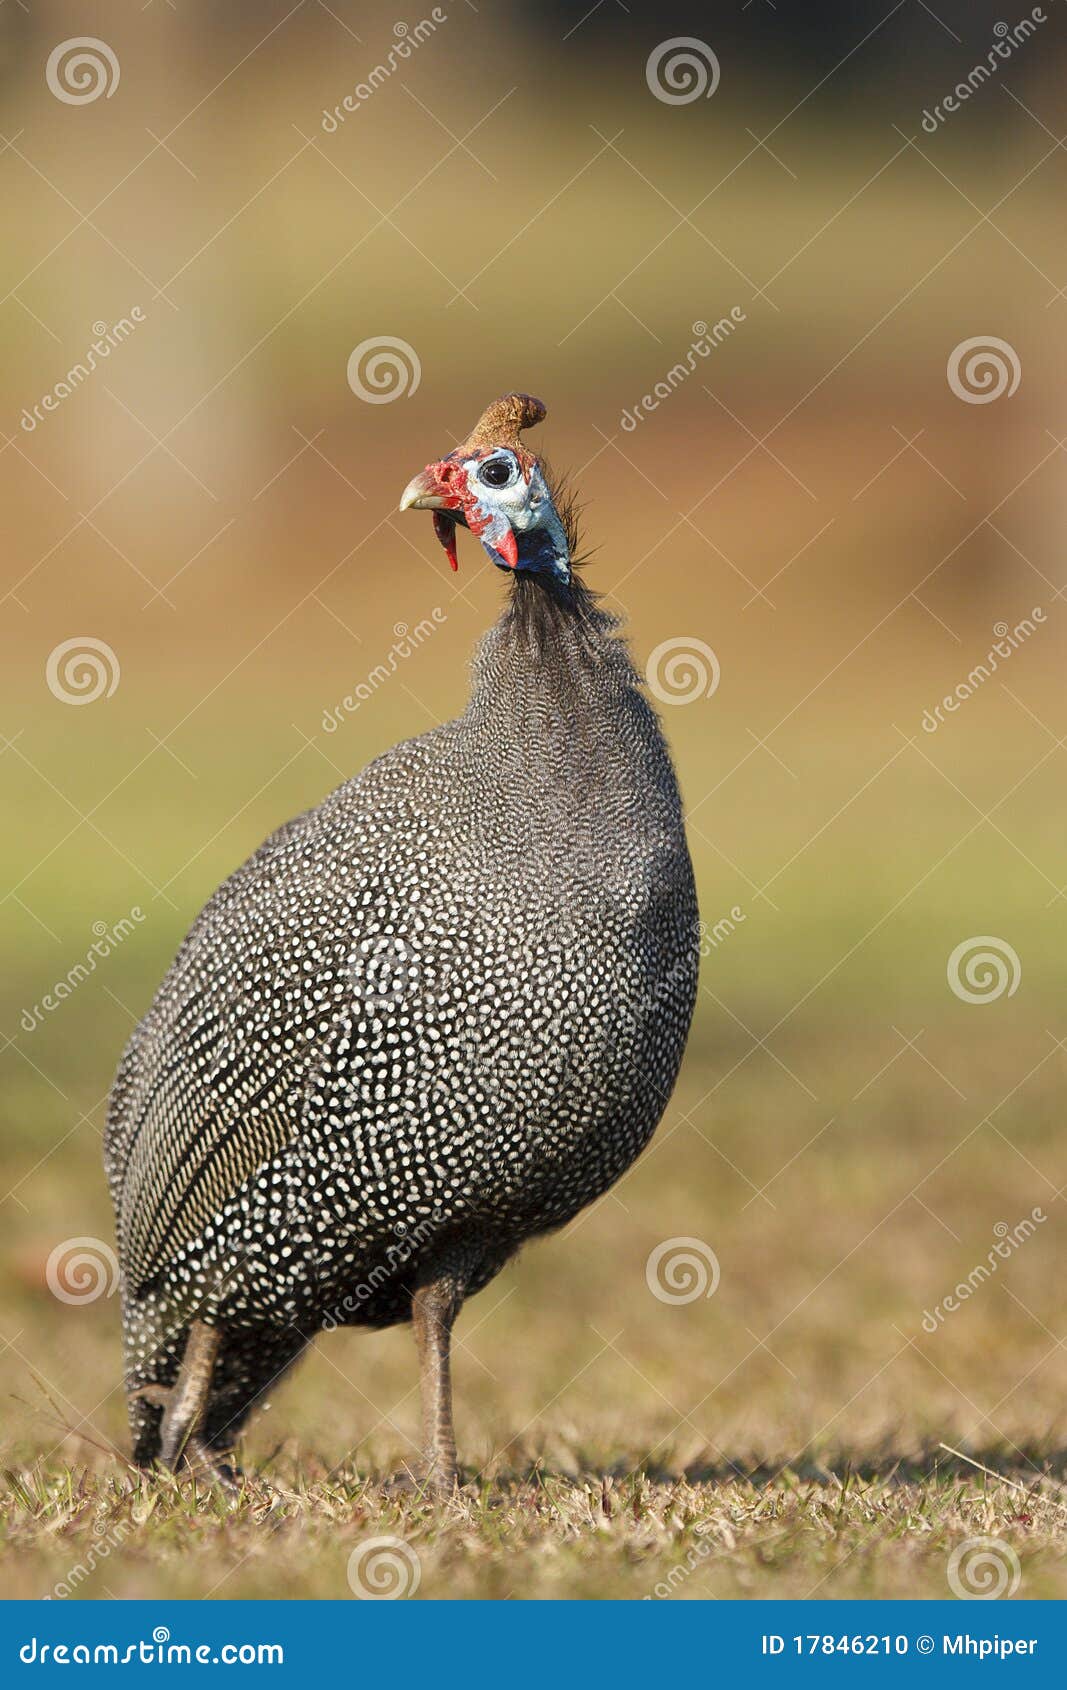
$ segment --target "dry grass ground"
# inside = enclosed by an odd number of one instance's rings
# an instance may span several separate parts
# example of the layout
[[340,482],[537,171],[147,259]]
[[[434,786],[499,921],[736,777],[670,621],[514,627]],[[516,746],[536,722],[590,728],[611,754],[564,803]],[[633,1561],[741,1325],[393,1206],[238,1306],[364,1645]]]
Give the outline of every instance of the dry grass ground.
[[[531,1247],[462,1314],[456,1363],[459,1440],[467,1485],[445,1510],[385,1493],[381,1481],[412,1456],[418,1423],[411,1334],[329,1334],[279,1386],[242,1448],[245,1483],[237,1501],[133,1474],[126,1465],[115,1300],[67,1308],[49,1295],[40,1275],[47,1230],[25,1216],[6,1291],[8,1470],[2,1496],[4,1588],[9,1595],[232,1597],[346,1597],[349,1558],[368,1538],[399,1538],[418,1557],[420,1597],[946,1597],[951,1551],[975,1537],[996,1536],[1009,1577],[1018,1556],[1020,1597],[1067,1595],[1067,1517],[1056,1200],[1039,1168],[1054,1169],[1058,1063],[1045,1061],[991,1121],[952,1094],[924,1060],[907,1052],[875,1080],[895,1048],[843,1016],[832,1052],[776,1045],[777,1056],[808,1084],[827,1084],[845,1106],[832,1126],[826,1098],[808,1101],[782,1067],[740,1041],[710,1056],[706,1029],[656,1144],[615,1193],[561,1235]],[[716,1294],[673,1306],[656,1299],[645,1280],[649,1251],[669,1236],[697,1237],[714,1248],[722,1274]],[[964,1306],[929,1333],[922,1318],[989,1250],[1001,1220],[1013,1225],[1037,1206],[1048,1217]],[[56,1186],[53,1230],[109,1233],[94,1162],[95,1134],[71,1148],[80,1193]],[[936,1066],[987,1099],[998,1085],[1003,1050],[978,1051],[962,1023],[941,1029]],[[1024,1036],[1012,1054],[1017,1080],[1041,1059]],[[703,1095],[739,1062],[713,1116]]]
[[957,1462],[914,1469],[883,1458],[865,1475],[807,1465],[766,1475],[696,1478],[605,1473],[603,1462],[570,1476],[542,1468],[472,1485],[445,1507],[393,1500],[346,1468],[332,1475],[319,1463],[274,1465],[269,1482],[249,1477],[235,1505],[215,1493],[193,1494],[169,1481],[56,1467],[15,1484],[6,1511],[11,1564],[6,1587],[10,1595],[151,1598],[332,1598],[400,1592],[426,1598],[627,1599],[949,1597],[946,1572],[953,1550],[977,1537],[996,1536],[998,1547],[973,1576],[1010,1582],[1018,1564],[1023,1597],[1062,1597],[1066,1589],[1062,1502],[1027,1470],[1024,1491],[970,1474]]

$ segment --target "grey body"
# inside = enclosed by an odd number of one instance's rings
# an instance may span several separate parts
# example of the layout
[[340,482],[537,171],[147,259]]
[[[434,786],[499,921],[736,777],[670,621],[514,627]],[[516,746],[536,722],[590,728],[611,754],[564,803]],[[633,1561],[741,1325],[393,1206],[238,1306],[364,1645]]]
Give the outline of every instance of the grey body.
[[525,1240],[562,1224],[613,1184],[649,1140],[670,1096],[689,1028],[698,960],[696,903],[676,781],[658,724],[614,627],[577,584],[566,592],[517,576],[511,603],[476,655],[470,704],[462,717],[395,748],[276,834],[217,891],[194,925],[122,1060],[112,1098],[105,1148],[120,1243],[127,1378],[137,1458],[156,1453],[160,1410],[147,1386],[173,1384],[193,1318],[221,1329],[205,1432],[208,1444],[226,1447],[255,1398],[318,1330],[337,1324],[385,1326],[411,1318],[412,1289],[434,1264],[460,1261],[467,1295],[486,1283]]

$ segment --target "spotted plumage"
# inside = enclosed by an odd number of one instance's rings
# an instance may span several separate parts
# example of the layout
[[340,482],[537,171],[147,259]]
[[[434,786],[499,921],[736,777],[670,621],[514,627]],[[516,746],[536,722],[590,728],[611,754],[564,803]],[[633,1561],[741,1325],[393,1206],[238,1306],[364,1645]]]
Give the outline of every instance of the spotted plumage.
[[455,1478],[448,1381],[448,1329],[463,1299],[485,1285],[523,1242],[564,1223],[618,1180],[654,1131],[674,1082],[690,1022],[697,963],[696,904],[676,782],[659,726],[616,627],[573,573],[574,525],[558,510],[538,461],[518,443],[518,430],[544,414],[539,402],[512,394],[489,410],[468,442],[409,484],[401,508],[430,508],[453,548],[455,523],[470,527],[510,579],[510,601],[474,657],[470,700],[462,716],[387,752],[310,811],[282,827],[217,891],[198,918],[122,1059],[111,1101],[105,1151],[120,1244],[127,1383],[136,1458],[203,1459],[229,1446],[255,1400],[322,1327],[414,1322],[422,1361],[427,1475],[446,1489]]

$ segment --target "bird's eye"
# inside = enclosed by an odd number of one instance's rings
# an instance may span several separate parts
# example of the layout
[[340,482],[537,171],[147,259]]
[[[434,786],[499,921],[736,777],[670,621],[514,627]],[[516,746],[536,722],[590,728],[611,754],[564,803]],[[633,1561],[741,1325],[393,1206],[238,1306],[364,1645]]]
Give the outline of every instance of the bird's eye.
[[505,487],[512,478],[513,469],[511,464],[504,458],[490,459],[478,471],[479,479],[486,485],[497,488]]

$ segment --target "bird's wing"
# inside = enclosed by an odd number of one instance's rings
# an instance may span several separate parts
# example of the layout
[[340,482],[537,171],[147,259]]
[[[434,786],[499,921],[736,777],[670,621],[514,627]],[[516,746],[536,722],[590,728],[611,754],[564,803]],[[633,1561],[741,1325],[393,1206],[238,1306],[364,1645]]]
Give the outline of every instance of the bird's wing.
[[321,898],[317,922],[307,911],[309,868],[306,817],[276,833],[215,895],[198,919],[164,982],[152,1011],[135,1034],[114,1089],[107,1139],[108,1171],[117,1202],[119,1235],[127,1283],[139,1293],[183,1247],[193,1241],[245,1183],[298,1137],[312,1048],[308,1029],[331,1008],[306,968],[312,954],[319,979],[332,976],[334,996],[346,985],[321,948],[332,902]]
[[[166,1263],[204,1230],[208,1223],[254,1174],[296,1139],[300,1117],[285,1076],[276,1073],[253,1089],[250,1084],[227,1084],[223,1096],[204,1072],[186,1061],[170,1062],[155,1077],[140,1120],[131,1132],[119,1213],[119,1230],[128,1279],[134,1291],[142,1291]],[[198,1033],[210,1033],[211,1022],[198,1023]]]

